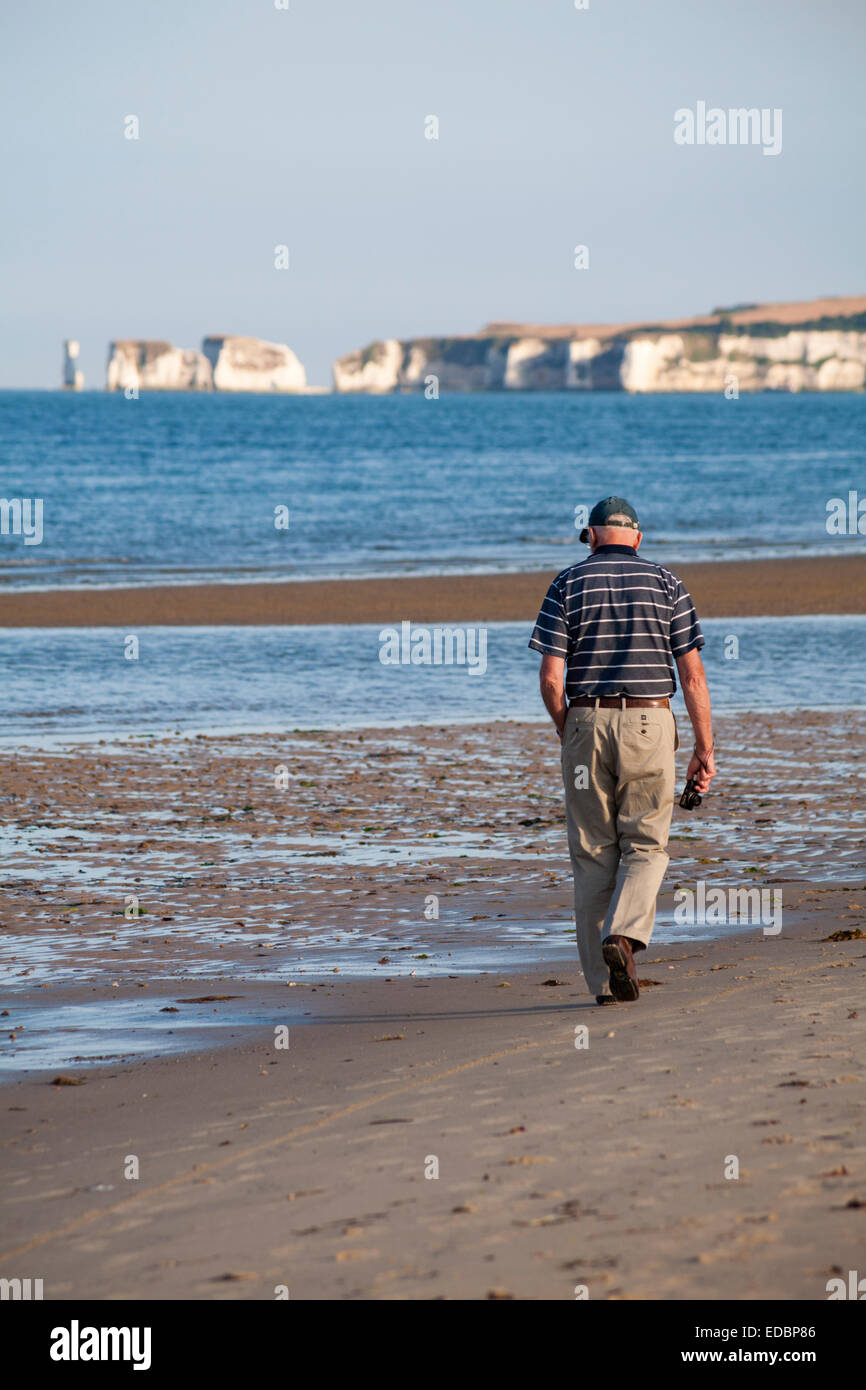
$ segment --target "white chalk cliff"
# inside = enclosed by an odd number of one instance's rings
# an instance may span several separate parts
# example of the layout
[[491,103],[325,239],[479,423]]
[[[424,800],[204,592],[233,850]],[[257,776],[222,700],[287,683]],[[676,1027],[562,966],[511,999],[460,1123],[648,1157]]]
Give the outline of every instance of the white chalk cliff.
[[340,391],[389,392],[393,390],[403,367],[405,353],[403,345],[393,338],[373,343],[369,348],[353,352],[335,362],[333,367],[336,390]]
[[623,389],[634,392],[723,391],[727,383],[735,383],[739,391],[780,390],[796,392],[806,390],[860,390],[866,381],[866,332],[814,331],[792,331],[777,337],[719,334],[713,349],[677,334],[634,339],[626,345],[621,371]]
[[167,342],[154,340],[116,340],[110,344],[106,377],[106,390],[200,390],[267,392],[273,391],[290,392],[303,391],[306,387],[305,369],[288,346],[246,337],[212,336],[204,340],[201,352],[177,348]]
[[292,392],[304,391],[306,384],[305,369],[291,349],[285,345],[268,342],[254,338],[213,335],[203,339],[202,350],[212,366],[214,390],[240,392],[245,391],[260,392],[269,391]]
[[169,342],[150,340],[118,340],[110,343],[106,379],[106,390],[209,390],[212,386],[211,364],[202,353],[175,348]]
[[653,325],[530,327],[495,323],[475,335],[445,338],[389,339],[346,354],[334,362],[334,384],[337,392],[387,392],[423,390],[434,377],[438,389],[460,391],[511,390],[616,390],[635,392],[862,390],[866,384],[866,295],[801,303],[739,306],[692,319]]

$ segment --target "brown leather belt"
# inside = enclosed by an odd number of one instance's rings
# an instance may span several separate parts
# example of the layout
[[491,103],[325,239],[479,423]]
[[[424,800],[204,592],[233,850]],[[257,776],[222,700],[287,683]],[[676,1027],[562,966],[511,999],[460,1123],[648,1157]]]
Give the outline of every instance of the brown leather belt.
[[607,696],[605,697],[579,697],[569,702],[569,707],[589,707],[616,708],[622,707],[624,698],[626,708],[636,708],[653,707],[670,708],[669,698],[659,699],[628,697]]

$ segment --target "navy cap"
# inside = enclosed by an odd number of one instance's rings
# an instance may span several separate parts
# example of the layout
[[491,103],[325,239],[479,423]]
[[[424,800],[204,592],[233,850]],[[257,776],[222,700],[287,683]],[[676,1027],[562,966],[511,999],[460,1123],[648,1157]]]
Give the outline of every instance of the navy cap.
[[593,508],[589,516],[588,525],[581,530],[579,540],[587,544],[589,537],[589,527],[608,525],[629,527],[639,531],[640,527],[636,512],[625,499],[615,496],[610,496],[598,502]]

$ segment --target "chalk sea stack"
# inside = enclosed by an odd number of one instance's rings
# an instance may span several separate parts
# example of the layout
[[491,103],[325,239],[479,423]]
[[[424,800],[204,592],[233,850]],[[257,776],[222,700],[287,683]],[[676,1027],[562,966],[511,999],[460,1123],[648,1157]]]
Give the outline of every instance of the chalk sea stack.
[[306,376],[304,368],[290,347],[253,338],[213,335],[203,339],[202,350],[211,365],[214,389],[221,391],[269,391],[298,392],[306,389]]
[[212,334],[204,339],[201,351],[181,349],[163,340],[114,340],[109,347],[105,389],[110,391],[145,390],[247,392],[303,392],[306,388],[306,374],[303,366],[289,347],[249,337]]

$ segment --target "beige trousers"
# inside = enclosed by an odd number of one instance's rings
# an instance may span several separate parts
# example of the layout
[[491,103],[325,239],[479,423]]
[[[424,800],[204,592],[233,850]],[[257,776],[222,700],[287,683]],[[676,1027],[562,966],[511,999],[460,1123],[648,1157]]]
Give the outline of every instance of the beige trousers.
[[669,861],[666,850],[673,806],[674,786],[674,753],[679,744],[673,712],[662,707],[634,708],[571,707],[566,716],[561,755],[570,855],[573,869],[576,936],[580,960],[589,991],[596,995],[609,994],[609,973],[602,956],[601,941],[611,934],[627,936],[648,945],[653,930],[656,898]]

